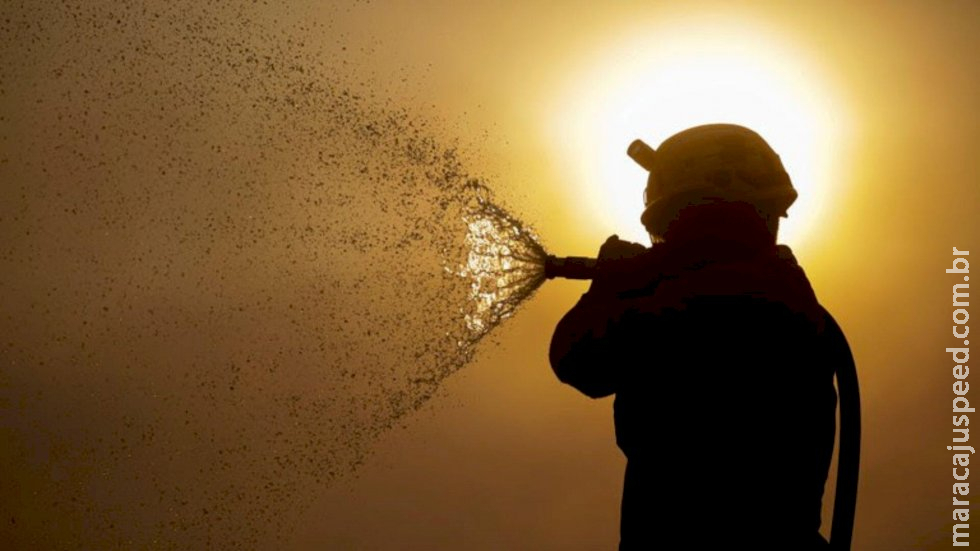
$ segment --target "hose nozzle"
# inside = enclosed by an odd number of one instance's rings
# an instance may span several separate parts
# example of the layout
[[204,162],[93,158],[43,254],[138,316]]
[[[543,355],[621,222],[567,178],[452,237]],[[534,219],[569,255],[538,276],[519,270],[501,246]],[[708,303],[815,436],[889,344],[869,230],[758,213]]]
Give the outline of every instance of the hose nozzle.
[[594,278],[597,267],[597,259],[586,257],[557,257],[552,255],[548,255],[545,260],[545,278],[551,279],[558,277],[568,279],[588,280]]

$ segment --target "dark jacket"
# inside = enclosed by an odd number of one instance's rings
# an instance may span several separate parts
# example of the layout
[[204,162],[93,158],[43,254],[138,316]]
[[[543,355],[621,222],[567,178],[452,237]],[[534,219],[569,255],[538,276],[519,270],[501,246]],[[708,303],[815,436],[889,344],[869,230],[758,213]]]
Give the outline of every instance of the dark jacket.
[[819,304],[804,273],[786,247],[772,245],[770,236],[753,235],[708,236],[678,245],[661,244],[631,261],[620,261],[607,282],[598,281],[558,324],[552,341],[551,362],[558,378],[594,398],[616,394],[614,407],[617,443],[628,459],[622,506],[621,549],[811,549],[826,544],[819,535],[821,501],[834,445],[836,396],[832,375],[848,349],[838,326]]

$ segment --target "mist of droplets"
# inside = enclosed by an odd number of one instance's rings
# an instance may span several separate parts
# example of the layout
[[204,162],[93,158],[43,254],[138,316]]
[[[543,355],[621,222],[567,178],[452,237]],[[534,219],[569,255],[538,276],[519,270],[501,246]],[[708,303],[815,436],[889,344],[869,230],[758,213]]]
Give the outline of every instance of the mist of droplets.
[[494,202],[485,184],[468,172],[450,134],[388,98],[378,82],[357,81],[341,30],[329,27],[329,14],[297,14],[263,3],[181,2],[8,2],[0,18],[0,472],[0,539],[4,547],[40,549],[279,549],[304,503],[362,463],[374,440],[434,396],[443,380],[471,360],[477,343],[541,284],[543,252],[534,235]]

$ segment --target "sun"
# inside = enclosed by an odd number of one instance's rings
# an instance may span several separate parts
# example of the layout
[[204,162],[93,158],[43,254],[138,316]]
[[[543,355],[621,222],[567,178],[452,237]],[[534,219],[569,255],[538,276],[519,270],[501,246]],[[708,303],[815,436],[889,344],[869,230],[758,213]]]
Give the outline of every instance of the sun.
[[838,180],[846,152],[847,116],[829,77],[820,74],[818,65],[792,45],[778,39],[772,31],[756,25],[718,21],[708,24],[665,25],[662,30],[644,28],[622,34],[610,45],[588,59],[574,75],[563,83],[545,125],[559,151],[566,180],[574,182],[580,208],[605,230],[642,243],[649,240],[639,221],[646,173],[625,155],[626,147],[636,137],[656,148],[667,137],[689,127],[711,123],[733,123],[751,128],[763,136],[779,156],[800,196],[781,225],[779,241],[797,245],[810,238],[816,221],[826,217],[840,190],[834,183]]

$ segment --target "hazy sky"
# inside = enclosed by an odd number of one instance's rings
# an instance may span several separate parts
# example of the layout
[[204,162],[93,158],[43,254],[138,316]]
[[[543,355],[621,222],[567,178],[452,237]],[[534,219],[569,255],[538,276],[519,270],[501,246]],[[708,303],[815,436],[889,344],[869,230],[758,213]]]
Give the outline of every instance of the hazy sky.
[[[456,316],[456,310],[412,315],[409,299],[439,292],[438,284],[412,280],[413,265],[390,246],[399,235],[439,230],[415,223],[432,205],[404,202],[397,222],[388,221],[400,161],[377,161],[384,174],[348,177],[401,136],[456,149],[468,174],[479,178],[556,253],[590,255],[610,233],[641,238],[638,211],[644,175],[622,153],[637,136],[653,144],[704,116],[754,126],[780,151],[801,195],[785,233],[821,300],[843,326],[857,361],[863,399],[864,439],[854,550],[946,549],[952,523],[950,460],[951,331],[951,249],[979,249],[980,113],[980,7],[974,2],[621,2],[599,8],[594,2],[401,2],[252,4],[84,2],[42,7],[8,0],[0,23],[0,468],[11,475],[0,486],[0,537],[22,548],[109,547],[184,548],[229,540],[243,547],[302,549],[611,549],[617,540],[623,458],[614,443],[611,399],[592,401],[554,379],[546,352],[555,323],[585,289],[583,282],[548,282],[524,307],[476,346],[474,360],[445,380],[418,411],[394,418],[392,429],[347,434],[338,420],[381,415],[366,400],[384,394],[349,380],[360,369],[402,380],[431,368],[396,361],[413,349],[397,326]],[[458,182],[447,161],[410,166],[419,181]],[[706,518],[732,503],[708,502],[698,514]],[[351,331],[374,319],[382,335]],[[241,523],[254,524],[246,539],[233,539]]]

